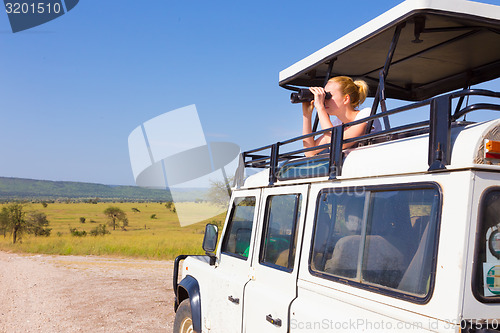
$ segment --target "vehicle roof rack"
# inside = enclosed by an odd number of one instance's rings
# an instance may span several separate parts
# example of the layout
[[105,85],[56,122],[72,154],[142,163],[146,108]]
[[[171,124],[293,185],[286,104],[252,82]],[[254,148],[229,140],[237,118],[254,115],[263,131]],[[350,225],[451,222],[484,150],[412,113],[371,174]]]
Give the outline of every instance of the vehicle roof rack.
[[[342,147],[349,142],[358,145],[366,145],[400,139],[425,133],[429,133],[428,159],[429,171],[435,171],[445,169],[450,164],[451,152],[451,126],[464,126],[457,122],[463,116],[471,112],[479,110],[487,110],[500,111],[500,104],[486,103],[477,103],[462,108],[459,100],[456,110],[452,113],[452,99],[462,99],[467,96],[478,96],[500,98],[500,93],[481,89],[465,89],[460,91],[447,94],[390,110],[373,116],[312,133],[244,152],[243,157],[244,167],[255,168],[270,168],[269,185],[273,185],[279,177],[279,164],[304,157],[303,153],[314,150],[329,148],[329,153],[322,156],[328,159],[328,175],[330,180],[341,176],[344,155]],[[384,130],[379,132],[364,134],[355,138],[344,139],[343,134],[345,128],[371,120],[412,110],[424,106],[430,106],[430,120],[412,123]],[[322,134],[330,131],[332,138],[331,143],[318,146],[291,151],[287,151],[287,146],[308,137]]]

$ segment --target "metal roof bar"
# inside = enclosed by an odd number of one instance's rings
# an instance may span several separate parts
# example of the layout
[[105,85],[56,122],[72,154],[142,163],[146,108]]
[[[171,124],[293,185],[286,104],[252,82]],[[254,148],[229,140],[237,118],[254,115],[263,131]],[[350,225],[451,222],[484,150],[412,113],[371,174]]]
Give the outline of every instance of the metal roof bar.
[[[334,58],[329,61],[328,69],[324,80],[323,87],[326,87],[326,85],[331,76],[333,65],[337,58]],[[312,132],[316,132],[319,122],[319,117],[317,113],[316,114],[314,124],[312,128]]]
[[[381,70],[379,76],[379,82],[373,103],[371,111],[371,116],[375,115],[380,102],[383,114],[386,112],[385,95],[385,78],[387,77],[389,70],[400,35],[402,30],[406,25],[405,21],[396,27],[389,49],[384,66]],[[373,119],[367,122],[365,130],[365,134],[368,134],[371,130],[373,123]],[[390,125],[387,115],[384,118],[384,129],[390,129]]]

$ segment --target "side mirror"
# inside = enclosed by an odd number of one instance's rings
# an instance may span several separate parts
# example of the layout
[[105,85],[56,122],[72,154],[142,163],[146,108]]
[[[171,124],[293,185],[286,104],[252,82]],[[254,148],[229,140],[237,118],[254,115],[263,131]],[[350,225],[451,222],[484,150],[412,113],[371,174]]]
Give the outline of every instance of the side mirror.
[[212,224],[207,224],[205,228],[205,232],[202,247],[203,249],[210,258],[210,265],[214,265],[215,264],[215,260],[216,258],[214,253],[216,249],[216,247],[218,236],[218,228],[216,225]]

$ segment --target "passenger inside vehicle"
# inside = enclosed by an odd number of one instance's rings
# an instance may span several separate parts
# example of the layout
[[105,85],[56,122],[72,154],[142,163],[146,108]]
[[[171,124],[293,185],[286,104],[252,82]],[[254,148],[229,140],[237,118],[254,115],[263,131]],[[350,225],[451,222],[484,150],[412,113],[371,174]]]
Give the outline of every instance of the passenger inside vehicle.
[[364,197],[348,196],[340,200],[334,195],[329,195],[324,199],[324,203],[321,207],[321,210],[318,215],[316,227],[314,249],[314,257],[313,261],[314,267],[319,270],[323,270],[328,259],[330,259],[335,246],[338,241],[346,236],[355,235],[360,235],[361,231],[364,203]]
[[364,197],[359,198],[353,197],[346,201],[344,208],[344,221],[339,220],[335,228],[337,231],[334,236],[330,238],[330,248],[334,247],[330,258],[326,262],[324,268],[326,272],[347,277],[356,277],[359,250],[364,207]]

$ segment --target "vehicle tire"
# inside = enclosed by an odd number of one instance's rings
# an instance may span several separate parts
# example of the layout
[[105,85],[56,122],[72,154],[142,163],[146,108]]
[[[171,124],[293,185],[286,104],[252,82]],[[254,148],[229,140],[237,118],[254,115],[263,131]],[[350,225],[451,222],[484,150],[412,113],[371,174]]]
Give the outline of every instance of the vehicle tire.
[[174,322],[174,328],[173,333],[190,333],[194,332],[193,330],[193,326],[191,310],[190,302],[189,298],[182,301],[179,306],[177,310]]

